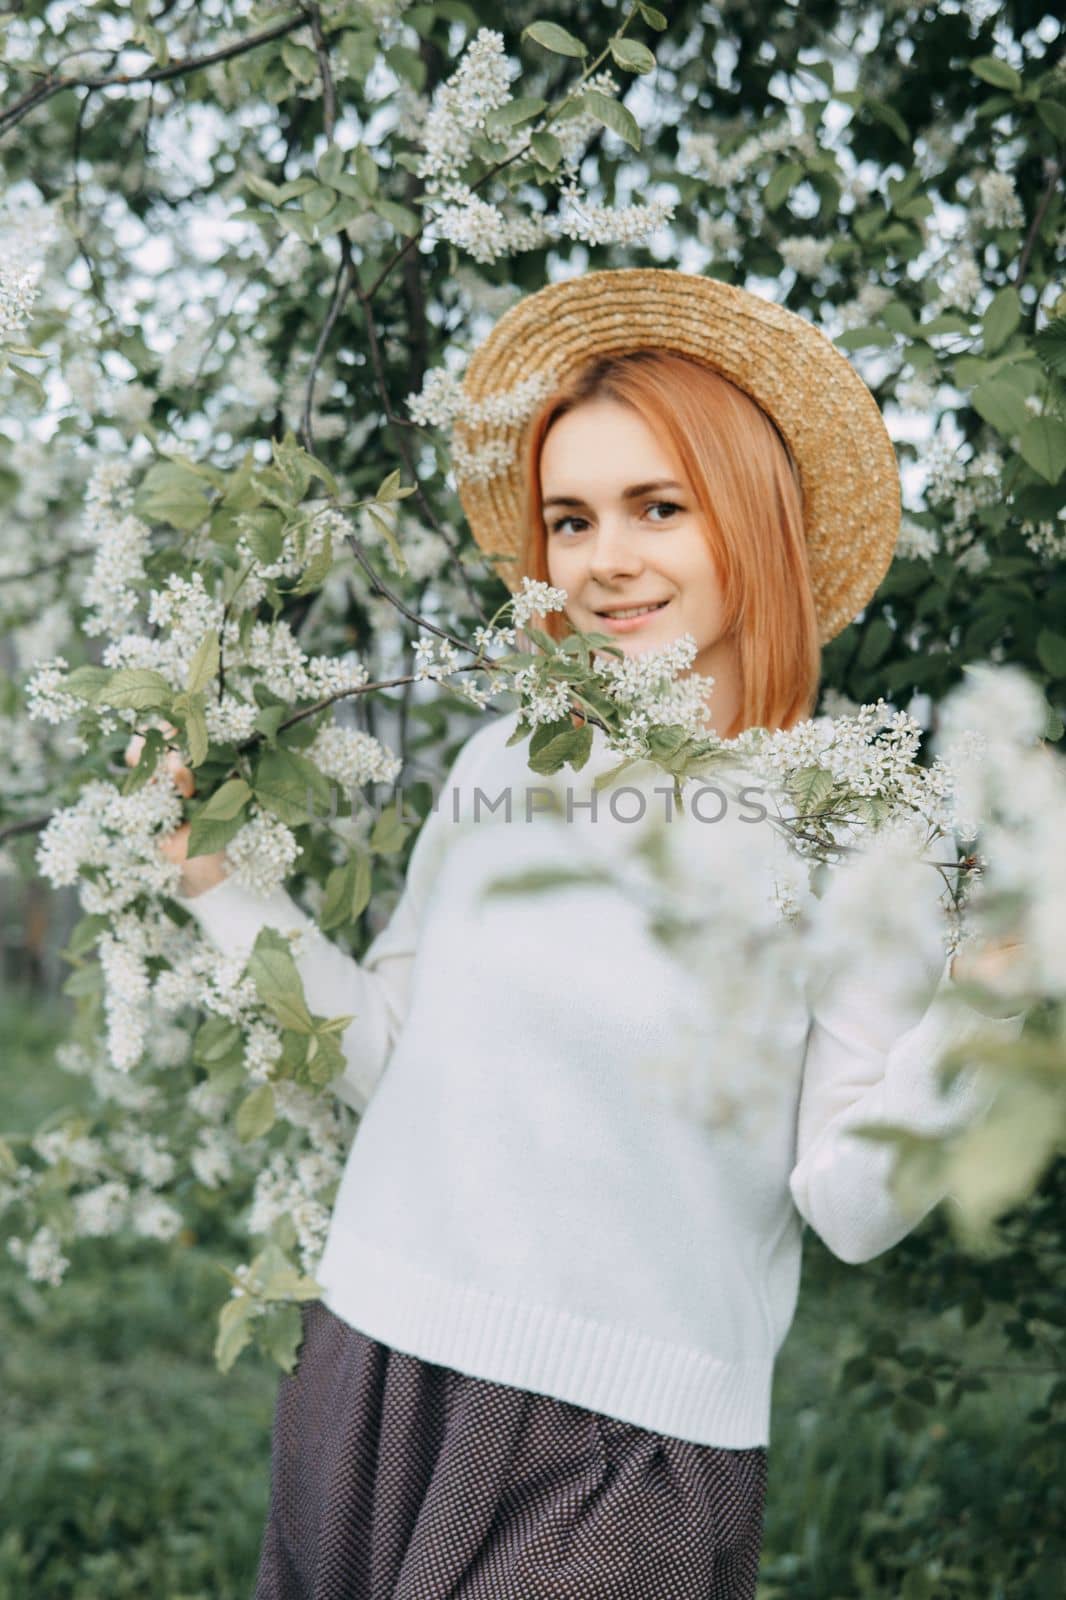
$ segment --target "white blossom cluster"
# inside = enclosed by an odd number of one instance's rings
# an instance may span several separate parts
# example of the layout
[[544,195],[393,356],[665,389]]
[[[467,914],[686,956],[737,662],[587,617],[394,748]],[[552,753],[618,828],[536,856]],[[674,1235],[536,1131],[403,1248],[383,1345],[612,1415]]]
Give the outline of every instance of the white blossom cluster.
[[560,213],[548,219],[547,232],[549,240],[565,238],[591,245],[616,243],[626,245],[642,242],[668,224],[676,213],[674,204],[662,199],[616,207],[590,202],[575,173],[567,172],[560,181],[559,192],[564,204]]
[[787,267],[799,276],[816,279],[823,270],[835,242],[833,237],[819,239],[809,234],[784,238],[779,241],[777,247]]
[[315,1149],[293,1159],[282,1152],[274,1152],[256,1179],[248,1222],[250,1234],[267,1234],[279,1220],[288,1219],[295,1228],[301,1270],[312,1274],[321,1254],[329,1224],[330,1210],[316,1195],[323,1189],[338,1182],[344,1164],[341,1150]]
[[393,783],[399,775],[403,760],[371,735],[361,730],[343,726],[335,723],[319,729],[306,754],[322,772],[336,780],[344,789],[350,790],[368,783]]
[[807,129],[796,130],[787,121],[745,138],[732,152],[722,153],[720,137],[714,133],[687,131],[683,134],[680,155],[686,170],[691,170],[717,187],[731,188],[745,180],[752,180],[756,172],[763,170],[766,156],[785,151],[794,151],[802,156],[814,157],[817,153],[817,144]]
[[1061,847],[1061,819],[1066,813],[1066,765],[1043,740],[1047,712],[1039,689],[1018,667],[981,664],[969,667],[966,681],[946,699],[933,745],[939,761],[952,772],[959,808],[971,816],[979,833],[981,859],[980,896],[983,903],[1010,905],[1010,926],[1024,943],[1023,960],[1007,981],[1011,993],[1036,992],[1061,999],[1066,995],[1066,854]]
[[713,258],[728,258],[734,256],[743,246],[743,235],[734,217],[730,215],[712,215],[708,212],[702,210],[697,217],[697,235],[701,244],[710,251]]
[[40,834],[35,859],[40,872],[57,888],[77,884],[82,907],[87,913],[113,915],[122,911],[141,893],[172,894],[181,871],[158,854],[157,835],[175,829],[181,821],[182,802],[167,771],[160,769],[141,788],[126,796],[105,780],[93,779],[84,785],[76,802],[55,812]]
[[510,602],[511,617],[516,627],[523,628],[536,616],[564,610],[568,596],[565,589],[523,575],[520,586]]
[[36,273],[30,268],[17,266],[0,259],[0,344],[14,344],[22,342],[39,291]]
[[225,846],[226,860],[236,881],[260,895],[267,896],[282,885],[289,876],[301,850],[291,829],[271,813],[252,805],[250,818]]
[[661,648],[619,658],[597,651],[597,664],[607,695],[626,708],[617,738],[611,737],[609,743],[623,755],[641,756],[648,752],[647,733],[656,725],[680,724],[693,738],[706,738],[709,731],[708,693],[715,679],[690,671],[698,650],[694,636],[686,632]]
[[1046,561],[1053,562],[1066,558],[1066,507],[1060,507],[1054,519],[1023,520],[1020,525],[1020,531],[1027,547]]
[[[233,1177],[235,1138],[225,1128],[207,1126],[199,1129],[189,1155],[189,1164],[198,1182],[208,1189],[216,1189]],[[206,1080],[205,1084],[198,1087],[210,1087],[210,1081]]]
[[504,107],[511,99],[512,67],[507,57],[502,33],[481,27],[464,53],[454,73],[436,88],[431,106],[417,135],[422,151],[414,172],[426,182],[426,193],[450,195],[462,187],[456,177],[470,159],[474,136],[485,131],[487,112]]
[[939,310],[946,306],[953,306],[965,311],[974,310],[983,288],[983,273],[979,262],[971,247],[958,243],[948,258],[946,269],[939,281],[939,292],[933,303],[934,309]]
[[255,1083],[268,1082],[274,1075],[274,1069],[283,1054],[284,1042],[282,1032],[270,1023],[258,1020],[250,1023],[245,1037],[243,1058],[249,1081]]
[[[915,764],[923,733],[918,721],[880,698],[876,703],[862,706],[853,716],[821,716],[803,720],[790,729],[746,729],[724,745],[734,748],[771,786],[782,788],[790,772],[813,766],[821,767],[851,794],[886,799],[901,816],[923,818],[929,827],[951,829],[955,820],[951,804],[951,776],[938,762],[926,769]],[[853,829],[846,825],[838,837],[844,842],[853,836]]]
[[884,308],[895,296],[893,289],[881,284],[866,282],[861,285],[853,298],[833,307],[826,301],[820,308],[823,325],[836,331],[875,324]]
[[461,377],[440,366],[427,371],[420,393],[408,396],[406,404],[413,421],[418,424],[450,429],[457,420],[471,425],[484,424],[501,427],[512,427],[525,421],[552,390],[557,376],[555,367],[547,367],[519,381],[507,390],[499,391],[477,402],[465,393]]
[[974,534],[974,516],[980,509],[997,503],[1002,497],[1004,458],[993,444],[967,462],[961,461],[956,448],[938,434],[924,452],[921,463],[926,474],[925,497],[927,503],[950,508],[950,515],[942,522],[939,537],[940,548],[957,558],[960,568],[973,574],[984,570],[991,558],[984,542]]
[[[415,643],[414,652],[413,675],[416,681],[444,682],[460,671],[463,665],[456,647],[448,640],[433,636],[421,636]],[[491,681],[483,688],[467,676],[460,676],[447,684],[450,690],[483,709],[504,686]]]
[[239,534],[235,548],[243,566],[250,569],[244,578],[240,592],[240,609],[249,610],[266,596],[268,581],[280,579],[292,580],[299,577],[322,552],[329,538],[333,552],[345,553],[344,539],[353,531],[351,520],[329,506],[314,508],[302,523],[289,525],[284,532],[280,554],[274,562],[262,562],[254,555],[248,536],[248,519],[238,517],[237,522],[243,531]]
[[[426,182],[425,195],[441,203],[427,209],[427,220],[439,236],[483,265],[545,246],[564,237],[592,244],[639,242],[665,224],[675,214],[673,204],[663,201],[614,207],[589,202],[579,184],[576,166],[587,140],[600,123],[588,111],[553,130],[564,152],[557,179],[563,204],[558,216],[524,212],[483,199],[461,180],[460,171],[470,162],[474,138],[485,131],[487,113],[505,107],[511,100],[512,69],[505,52],[503,35],[482,27],[468,47],[454,73],[437,88],[420,124],[409,129],[422,152],[413,170]],[[531,134],[545,126],[540,122],[498,134],[508,159],[526,148]],[[604,93],[617,93],[618,86],[611,73],[598,73],[583,86]]]
[[910,517],[902,517],[900,531],[894,555],[901,558],[930,560],[941,548],[937,529],[924,526]]
[[977,190],[977,202],[971,212],[971,221],[991,231],[1021,227],[1025,220],[1023,207],[1016,191],[1015,180],[1012,174],[999,171],[983,171],[973,175]]
[[89,636],[105,635],[112,638],[121,633],[140,605],[140,588],[145,583],[145,559],[150,547],[150,528],[129,510],[133,497],[129,482],[132,468],[124,461],[103,461],[95,469],[87,485],[82,532],[84,541],[95,547],[93,565],[82,590],[81,603],[88,609],[81,626]]
[[30,1281],[56,1286],[61,1282],[70,1264],[70,1259],[63,1254],[59,1237],[53,1228],[47,1225],[40,1225],[28,1241],[13,1235],[7,1241],[7,1249],[12,1258],[23,1266]]
[[923,373],[897,383],[895,390],[895,398],[897,403],[903,410],[924,413],[930,412],[935,405],[937,394],[937,385]]

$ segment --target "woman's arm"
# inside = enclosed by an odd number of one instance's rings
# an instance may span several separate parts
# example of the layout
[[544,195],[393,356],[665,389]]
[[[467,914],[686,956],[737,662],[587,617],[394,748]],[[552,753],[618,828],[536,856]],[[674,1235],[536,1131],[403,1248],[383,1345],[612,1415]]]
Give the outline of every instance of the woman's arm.
[[282,887],[265,897],[239,884],[231,875],[201,893],[180,897],[182,903],[222,952],[247,958],[262,927],[270,926],[285,934],[297,929],[304,936],[294,957],[310,1011],[328,1017],[351,1014],[352,1020],[338,1041],[345,1059],[345,1070],[328,1087],[359,1113],[365,1109],[386,1065],[407,1012],[410,977],[417,947],[422,911],[444,847],[451,807],[450,790],[462,780],[470,760],[470,747],[480,729],[461,748],[441,788],[439,803],[423,823],[408,861],[404,887],[390,918],[358,961],[325,935]]
[[832,986],[812,1011],[798,1113],[796,1158],[788,1184],[798,1211],[837,1257],[854,1265],[869,1260],[898,1244],[945,1195],[933,1196],[918,1213],[903,1211],[892,1196],[888,1181],[896,1156],[892,1145],[855,1137],[855,1130],[864,1124],[889,1123],[930,1135],[953,1131],[982,1116],[996,1095],[973,1067],[964,1067],[946,1093],[939,1090],[936,1065],[947,1049],[989,1029],[994,1038],[1008,1041],[1020,1036],[1025,1014],[993,1018],[952,1000],[951,962],[946,961],[929,1006],[918,1022],[893,1038],[887,1036],[887,1019],[874,985],[853,981]]
[[[417,943],[420,901],[410,877],[413,850],[407,882],[389,920],[359,961],[326,936],[282,887],[265,898],[228,876],[208,892],[180,899],[221,952],[247,959],[260,929],[269,926],[285,934],[297,930],[305,936],[294,958],[310,1011],[328,1017],[350,1014],[353,1019],[338,1040],[346,1062],[343,1073],[331,1081],[329,1088],[360,1114],[365,1108],[383,1072],[406,1013],[409,979]],[[430,814],[416,843],[415,851],[434,819]]]

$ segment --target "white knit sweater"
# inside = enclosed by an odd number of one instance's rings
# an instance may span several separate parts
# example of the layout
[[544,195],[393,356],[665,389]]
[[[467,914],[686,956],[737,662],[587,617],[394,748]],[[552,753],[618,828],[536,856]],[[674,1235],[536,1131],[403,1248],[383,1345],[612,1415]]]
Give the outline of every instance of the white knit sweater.
[[[691,982],[651,936],[639,906],[612,884],[592,880],[478,902],[482,885],[495,874],[611,854],[635,839],[599,794],[595,823],[587,807],[593,774],[617,763],[598,729],[587,766],[546,780],[528,769],[526,741],[506,747],[518,719],[516,711],[490,717],[463,745],[413,848],[402,898],[359,964],[321,933],[284,890],[260,897],[230,879],[183,903],[225,952],[246,954],[261,926],[303,931],[297,962],[312,1012],[354,1017],[342,1038],[347,1070],[330,1087],[361,1114],[316,1274],[326,1304],[350,1325],[399,1350],[483,1378],[553,1396],[680,1439],[735,1449],[769,1443],[772,1366],[795,1314],[804,1220],[844,1262],[863,1263],[894,1245],[922,1218],[901,1213],[888,1190],[891,1147],[851,1136],[856,1126],[883,1121],[929,1131],[961,1125],[986,1107],[990,1092],[969,1067],[943,1095],[934,1073],[937,1050],[979,1026],[1015,1035],[1021,1019],[998,1021],[934,1004],[904,1015],[879,1002],[877,979],[830,988],[812,1008],[799,985],[780,1032],[780,1089],[755,1125],[707,1124],[652,1093],[642,1066],[677,1047],[679,1015],[693,1016]],[[784,847],[770,825],[735,822],[734,810],[721,824],[666,829],[708,871],[733,851],[761,852],[768,872]],[[736,1082],[739,1063],[715,1062],[714,995],[700,988],[708,1064]],[[544,812],[533,791],[548,784],[575,797],[571,823]],[[661,797],[665,774],[642,766],[618,781]],[[951,981],[941,953],[929,975],[928,996]],[[510,788],[513,813],[488,808]]]

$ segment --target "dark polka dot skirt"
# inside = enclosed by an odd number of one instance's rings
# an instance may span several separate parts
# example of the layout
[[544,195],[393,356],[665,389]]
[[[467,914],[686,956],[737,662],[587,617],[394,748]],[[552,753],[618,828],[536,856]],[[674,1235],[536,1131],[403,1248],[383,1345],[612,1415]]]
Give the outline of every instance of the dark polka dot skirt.
[[318,1300],[302,1304],[303,1339],[293,1373],[281,1376],[273,1428],[270,1499],[253,1600],[755,1600],[768,1463],[766,1446],[732,1449],[700,1445],[653,1432],[547,1396],[479,1379],[395,1350],[352,1328]]

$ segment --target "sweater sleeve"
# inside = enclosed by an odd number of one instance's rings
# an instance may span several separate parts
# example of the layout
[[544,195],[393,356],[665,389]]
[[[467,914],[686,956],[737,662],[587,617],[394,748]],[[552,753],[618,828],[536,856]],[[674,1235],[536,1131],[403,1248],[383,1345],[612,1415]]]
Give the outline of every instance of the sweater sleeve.
[[788,1182],[797,1210],[838,1258],[852,1264],[867,1262],[901,1241],[949,1192],[936,1195],[916,1213],[898,1206],[888,1185],[896,1154],[891,1144],[854,1137],[857,1127],[885,1122],[929,1135],[955,1132],[984,1115],[997,1094],[973,1066],[964,1066],[945,1093],[938,1085],[938,1062],[949,1048],[964,1045],[984,1031],[1007,1042],[1020,1036],[1025,1013],[995,1019],[958,1002],[947,959],[927,1010],[913,1026],[887,1041],[876,995],[857,983],[834,986],[812,1011],[798,1111],[795,1163]]
[[407,1013],[410,978],[416,950],[423,907],[445,844],[451,791],[465,767],[470,740],[454,760],[442,787],[438,804],[425,819],[410,855],[403,889],[388,921],[372,941],[360,962],[325,935],[282,887],[265,897],[229,877],[197,896],[178,898],[217,947],[227,954],[248,958],[260,929],[269,926],[284,934],[296,930],[305,936],[295,960],[310,1011],[327,1017],[350,1014],[353,1019],[339,1039],[346,1068],[328,1087],[359,1113],[363,1113],[384,1070]]

